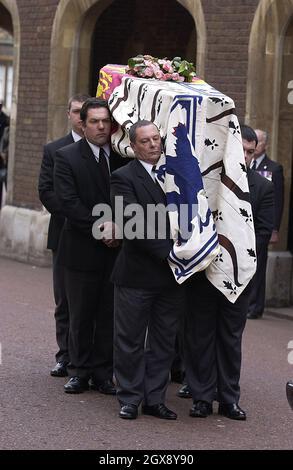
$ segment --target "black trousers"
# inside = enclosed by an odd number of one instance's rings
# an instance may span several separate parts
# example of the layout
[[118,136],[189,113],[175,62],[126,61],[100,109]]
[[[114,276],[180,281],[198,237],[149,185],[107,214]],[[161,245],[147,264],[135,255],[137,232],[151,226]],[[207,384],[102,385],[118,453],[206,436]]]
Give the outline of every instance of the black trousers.
[[185,354],[186,378],[194,400],[202,400],[212,403],[216,389],[220,403],[238,403],[240,395],[240,388],[239,384],[241,365],[241,350],[242,336],[246,321],[246,316],[248,304],[248,292],[243,292],[234,304],[233,304],[209,282],[203,273],[197,273],[187,286],[187,302],[185,332]]
[[69,312],[68,305],[65,288],[65,280],[64,267],[57,263],[57,251],[52,251],[53,259],[53,288],[56,307],[55,310],[56,338],[57,344],[59,348],[58,352],[56,354],[56,361],[64,361],[69,362],[68,346],[69,324]]
[[69,351],[70,363],[68,367],[69,377],[78,376],[84,378],[93,377],[94,381],[99,384],[113,377],[113,285],[109,283],[110,267],[104,266],[99,272],[83,271],[78,271],[65,268],[65,279],[66,289],[69,305],[70,318],[69,339]]
[[249,313],[253,313],[257,315],[262,316],[265,306],[265,298],[266,276],[266,272],[268,253],[268,247],[269,239],[267,243],[264,242],[259,244],[257,248],[257,269],[255,274],[250,284],[251,284],[250,297],[248,311]]
[[117,382],[117,398],[122,403],[134,404],[138,406],[142,400],[149,405],[153,405],[165,402],[165,395],[169,380],[169,374],[174,355],[175,341],[180,315],[183,315],[184,303],[184,290],[176,285],[171,289],[162,288],[152,289],[143,289],[123,287],[115,285],[114,301],[115,309],[114,336],[114,372]]

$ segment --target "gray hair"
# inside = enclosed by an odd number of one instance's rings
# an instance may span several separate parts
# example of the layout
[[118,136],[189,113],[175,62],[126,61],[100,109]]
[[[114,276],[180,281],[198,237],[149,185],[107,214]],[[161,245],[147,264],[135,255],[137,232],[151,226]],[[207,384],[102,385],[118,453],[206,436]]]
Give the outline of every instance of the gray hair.
[[141,127],[152,125],[153,125],[156,127],[157,127],[152,121],[146,120],[140,120],[138,121],[132,125],[129,131],[129,138],[131,143],[135,143],[136,139],[136,130]]

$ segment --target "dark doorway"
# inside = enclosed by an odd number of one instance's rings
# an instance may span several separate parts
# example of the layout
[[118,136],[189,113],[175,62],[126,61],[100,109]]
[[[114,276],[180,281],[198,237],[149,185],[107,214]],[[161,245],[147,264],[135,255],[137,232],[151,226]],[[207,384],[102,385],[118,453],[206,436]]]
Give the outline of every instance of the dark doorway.
[[92,55],[91,86],[90,93],[95,96],[97,85],[97,79],[100,68],[107,64],[126,64],[128,58],[139,54],[149,54],[159,58],[167,57],[171,59],[175,56],[180,56],[196,64],[196,32],[194,20],[187,10],[175,0],[149,0],[145,1],[137,0],[116,0],[103,12],[97,21],[92,40]]

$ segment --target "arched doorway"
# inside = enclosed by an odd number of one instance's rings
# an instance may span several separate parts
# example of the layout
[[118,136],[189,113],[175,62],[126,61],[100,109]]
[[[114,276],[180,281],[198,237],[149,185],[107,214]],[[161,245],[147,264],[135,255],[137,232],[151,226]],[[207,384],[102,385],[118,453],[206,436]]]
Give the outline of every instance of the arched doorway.
[[[194,20],[188,11],[175,0],[149,0],[145,2],[138,2],[134,0],[124,0],[123,2],[115,1],[101,14],[96,23],[92,39],[92,49],[90,93],[95,95],[97,84],[97,74],[101,67],[109,63],[127,64],[127,58],[140,54],[150,54],[156,57],[167,57],[171,58],[178,56],[185,58],[189,61],[196,63],[196,32]],[[120,18],[119,22],[115,22],[112,18]]]
[[[124,21],[129,25],[128,18],[132,18],[137,12],[136,8],[147,8],[150,2],[154,10],[149,10],[148,16],[151,20],[154,16],[159,18],[158,9],[160,4],[164,5],[164,12],[171,10],[173,14],[171,21],[176,24],[177,12],[174,18],[174,11],[181,11],[180,15],[186,14],[190,25],[192,21],[193,32],[185,46],[184,52],[195,62],[198,75],[204,78],[204,64],[206,37],[206,30],[202,7],[201,0],[165,0],[145,2],[128,0],[88,0],[84,2],[77,0],[60,0],[55,17],[52,31],[48,112],[48,141],[65,134],[67,124],[64,118],[68,99],[73,93],[82,92],[95,92],[97,81],[98,66],[106,63],[118,61],[120,63],[133,54],[135,43],[128,40],[132,36],[125,33]],[[123,6],[123,16],[114,15],[112,10],[110,29],[113,33],[117,27],[120,32],[115,38],[122,44],[116,44],[116,48],[109,47],[105,38],[108,33],[103,34],[103,42],[98,44],[96,40],[95,27],[100,24],[99,20],[107,16],[107,10],[118,8]],[[178,38],[169,35],[169,40],[177,55]],[[173,50],[169,44],[169,49],[165,52],[158,51],[158,55],[172,55]],[[148,37],[144,50],[155,55],[155,50],[148,51],[148,45],[152,39]],[[160,23],[156,19],[157,32],[157,38],[160,31]],[[129,24],[130,29],[137,31],[133,24]],[[185,34],[186,25],[184,22],[182,28]],[[137,7],[132,10],[132,3]],[[113,56],[108,55],[113,49]],[[106,57],[104,49],[108,50]],[[95,50],[94,44],[99,46]],[[195,45],[195,50],[191,50]],[[118,54],[122,51],[122,56]],[[61,77],[57,81],[56,77]]]
[[8,179],[7,186],[8,190],[6,200],[8,204],[12,199],[13,181],[15,142],[15,132],[17,109],[18,69],[19,71],[19,51],[20,31],[18,11],[16,3],[16,0],[0,0],[0,89],[0,97],[3,101],[6,109],[10,116],[9,162],[8,169]]

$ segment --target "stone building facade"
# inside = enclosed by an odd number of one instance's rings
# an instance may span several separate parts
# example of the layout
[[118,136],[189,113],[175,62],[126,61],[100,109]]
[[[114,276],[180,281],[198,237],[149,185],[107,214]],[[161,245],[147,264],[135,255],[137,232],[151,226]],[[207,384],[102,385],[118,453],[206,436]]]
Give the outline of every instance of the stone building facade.
[[41,264],[47,264],[50,258],[46,246],[48,215],[39,202],[37,190],[37,183],[44,142],[61,137],[67,130],[66,107],[69,96],[78,92],[95,93],[98,68],[107,63],[125,63],[128,57],[141,53],[170,57],[181,55],[196,64],[197,74],[209,83],[234,99],[239,120],[251,125],[268,130],[270,135],[270,157],[284,165],[285,183],[285,205],[280,242],[270,257],[270,267],[272,301],[279,296],[288,304],[290,296],[290,281],[276,287],[276,280],[285,277],[291,279],[292,258],[287,250],[293,243],[289,223],[293,213],[291,184],[293,167],[293,0],[147,0],[0,0],[0,27],[13,35],[14,55],[9,160],[8,191],[5,205],[1,211],[0,228],[0,253],[26,261]]

